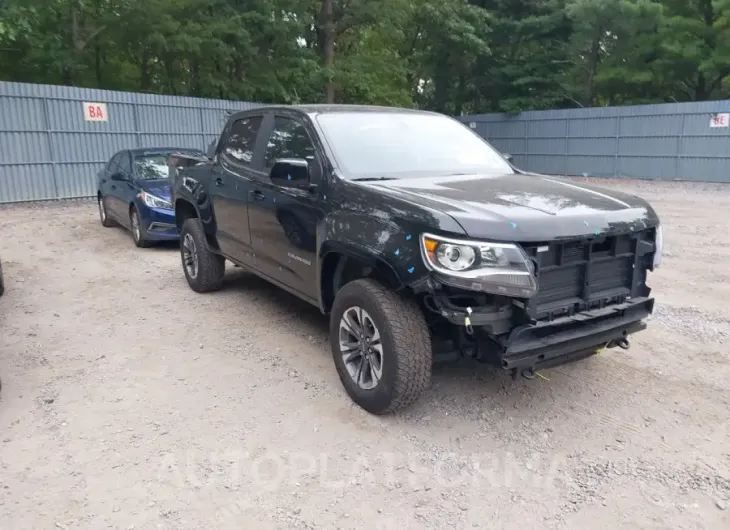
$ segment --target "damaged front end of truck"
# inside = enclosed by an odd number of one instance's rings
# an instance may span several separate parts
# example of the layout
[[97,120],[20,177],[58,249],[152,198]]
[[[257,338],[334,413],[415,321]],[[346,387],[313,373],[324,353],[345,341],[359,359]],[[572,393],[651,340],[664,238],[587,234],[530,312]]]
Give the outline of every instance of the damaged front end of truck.
[[[595,354],[604,348],[630,348],[629,336],[646,328],[645,320],[653,311],[654,301],[646,281],[648,272],[654,270],[661,261],[663,240],[661,225],[648,228],[600,233],[539,242],[493,243],[451,239],[429,234],[421,235],[422,258],[430,271],[412,287],[421,300],[432,330],[435,359],[465,356],[501,367],[515,377],[535,378],[538,370],[579,360]],[[467,268],[466,263],[481,263],[480,267]]]

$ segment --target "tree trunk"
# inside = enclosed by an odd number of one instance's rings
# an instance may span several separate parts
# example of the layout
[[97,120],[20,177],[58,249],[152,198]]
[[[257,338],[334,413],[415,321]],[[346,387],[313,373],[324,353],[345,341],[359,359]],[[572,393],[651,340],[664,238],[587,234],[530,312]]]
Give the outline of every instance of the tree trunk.
[[97,43],[95,46],[95,68],[97,87],[102,88],[103,81],[102,68],[102,55],[101,46]]
[[[323,28],[323,50],[324,64],[327,71],[328,75],[332,76],[332,68],[334,64],[335,50],[335,30],[333,16],[333,8],[334,0],[323,0],[322,10],[320,16],[320,24]],[[336,98],[335,87],[334,81],[328,78],[326,86],[326,103],[334,103]]]
[[150,85],[149,58],[149,52],[146,47],[142,52],[141,56],[140,67],[140,90],[143,92],[148,92],[150,89]]
[[592,106],[595,90],[595,82],[594,82],[600,59],[600,47],[603,30],[599,23],[597,30],[596,35],[592,43],[588,61],[588,74],[586,100],[583,102],[587,106]]

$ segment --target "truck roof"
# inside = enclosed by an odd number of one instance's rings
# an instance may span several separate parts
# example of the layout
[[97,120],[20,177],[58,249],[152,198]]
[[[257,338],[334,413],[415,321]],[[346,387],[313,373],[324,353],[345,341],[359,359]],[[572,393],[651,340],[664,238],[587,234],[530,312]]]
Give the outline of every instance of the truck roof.
[[395,107],[371,105],[329,104],[310,104],[288,105],[264,105],[232,114],[231,116],[238,114],[247,114],[258,111],[267,110],[296,110],[308,114],[337,113],[382,112],[397,113],[432,114],[435,113],[423,110]]

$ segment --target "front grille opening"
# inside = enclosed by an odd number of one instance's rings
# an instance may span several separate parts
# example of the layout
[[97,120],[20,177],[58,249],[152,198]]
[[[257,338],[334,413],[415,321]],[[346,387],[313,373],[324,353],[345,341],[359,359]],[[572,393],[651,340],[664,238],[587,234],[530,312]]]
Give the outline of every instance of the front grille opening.
[[623,302],[631,294],[634,282],[636,255],[639,241],[648,237],[643,232],[608,236],[600,239],[589,239],[524,245],[525,252],[535,261],[539,290],[535,297],[531,299],[530,310],[534,318],[553,318],[592,308],[601,307]]

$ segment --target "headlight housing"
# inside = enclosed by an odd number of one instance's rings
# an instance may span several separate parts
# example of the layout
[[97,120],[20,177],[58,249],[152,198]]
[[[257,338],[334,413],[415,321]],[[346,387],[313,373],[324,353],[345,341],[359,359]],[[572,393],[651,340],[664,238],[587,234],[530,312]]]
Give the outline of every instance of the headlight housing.
[[655,249],[653,261],[653,268],[658,268],[661,264],[663,252],[663,231],[662,226],[660,223],[656,228],[655,245]]
[[142,191],[138,195],[145,205],[151,208],[166,209],[171,210],[172,206],[170,202],[146,192]]
[[470,290],[523,298],[532,297],[537,291],[537,283],[532,262],[518,245],[513,244],[460,240],[424,233],[420,241],[422,257],[427,268],[435,272],[444,283]]

